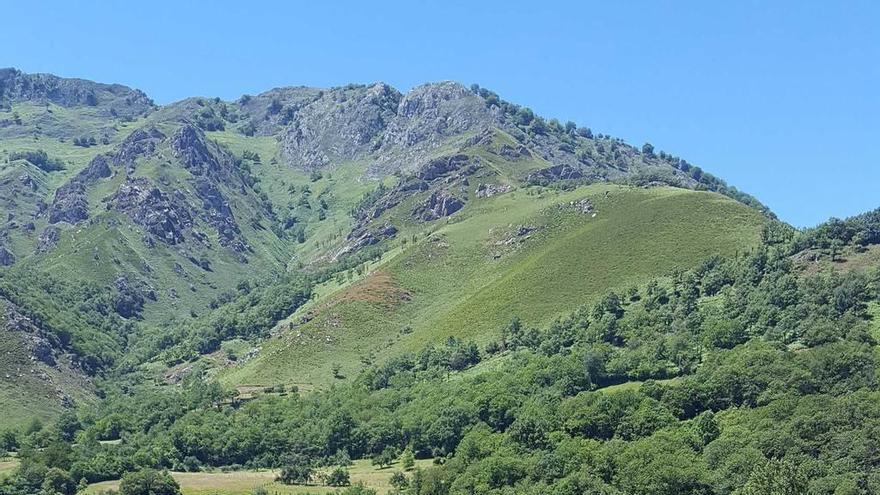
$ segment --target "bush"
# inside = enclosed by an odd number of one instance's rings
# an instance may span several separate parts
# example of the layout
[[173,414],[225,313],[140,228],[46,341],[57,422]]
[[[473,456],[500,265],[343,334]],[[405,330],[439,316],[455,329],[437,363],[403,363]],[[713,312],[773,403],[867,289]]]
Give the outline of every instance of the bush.
[[50,158],[46,152],[42,150],[35,151],[31,151],[15,152],[11,153],[9,157],[11,161],[20,160],[24,160],[46,172],[60,171],[65,169],[63,162],[58,159]]
[[119,495],[181,495],[179,484],[165,471],[161,472],[151,469],[145,469],[140,471],[127,473],[122,478],[119,490]]
[[284,466],[276,479],[280,482],[287,485],[304,484],[310,481],[312,474],[312,468],[306,465],[297,463],[299,464],[291,464]]
[[350,477],[349,472],[345,469],[341,467],[337,467],[326,477],[326,483],[328,486],[337,487],[350,486]]

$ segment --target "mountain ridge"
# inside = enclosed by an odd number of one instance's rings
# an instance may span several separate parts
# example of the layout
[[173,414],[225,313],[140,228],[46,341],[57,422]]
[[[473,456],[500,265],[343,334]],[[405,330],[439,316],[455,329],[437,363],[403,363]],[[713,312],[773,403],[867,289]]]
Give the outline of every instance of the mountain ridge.
[[[219,328],[211,316],[232,298],[247,298],[250,288],[265,286],[270,301],[275,282],[297,273],[322,277],[362,268],[382,253],[397,252],[410,240],[427,239],[447,225],[475,217],[498,223],[490,228],[507,233],[513,221],[534,236],[546,228],[528,216],[494,215],[492,204],[527,205],[525,198],[494,202],[497,197],[571,196],[588,213],[602,198],[585,199],[589,184],[613,184],[631,189],[673,187],[720,192],[773,218],[762,204],[683,160],[647,145],[638,148],[592,130],[535,115],[530,109],[504,101],[490,90],[449,81],[421,84],[404,93],[384,83],[326,88],[282,87],[232,101],[195,97],[157,106],[143,92],[123,86],[2,69],[0,75],[0,177],[0,198],[8,212],[0,227],[0,264],[9,266],[10,280],[27,280],[31,271],[86,286],[101,304],[78,299],[90,296],[67,287],[69,300],[87,306],[103,323],[95,332],[74,308],[64,321],[72,322],[68,345],[56,352],[72,352],[85,378],[121,366],[185,366],[217,351],[229,340],[244,339],[254,346],[303,303],[266,305],[251,298],[252,315],[263,310],[272,315]],[[707,196],[694,204],[723,224],[721,212]],[[285,295],[310,293],[295,280],[278,289]],[[40,298],[35,294],[9,294],[26,305]],[[760,214],[730,228],[756,228]],[[44,333],[68,332],[62,326],[47,323]],[[560,310],[552,304],[539,312],[541,319]],[[680,265],[671,259],[657,265],[664,269]],[[47,281],[38,291],[64,285]],[[559,285],[550,292],[572,290],[572,285]],[[115,320],[126,322],[122,330],[111,329]]]

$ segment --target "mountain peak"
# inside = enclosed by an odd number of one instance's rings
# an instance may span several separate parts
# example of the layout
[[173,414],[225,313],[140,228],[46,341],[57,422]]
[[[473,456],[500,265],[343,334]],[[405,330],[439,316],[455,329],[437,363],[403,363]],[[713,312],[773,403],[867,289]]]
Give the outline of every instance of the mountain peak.
[[28,74],[14,68],[0,69],[0,103],[25,102],[44,104],[51,103],[64,107],[75,107],[80,106],[93,107],[105,116],[134,118],[150,112],[155,106],[151,99],[142,91],[119,84],[105,84],[77,78],[64,78],[50,74]]

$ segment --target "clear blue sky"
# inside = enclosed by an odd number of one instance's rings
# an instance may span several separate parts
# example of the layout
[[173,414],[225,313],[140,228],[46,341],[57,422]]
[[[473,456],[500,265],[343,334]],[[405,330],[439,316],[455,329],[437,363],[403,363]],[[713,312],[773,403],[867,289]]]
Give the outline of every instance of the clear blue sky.
[[202,2],[142,2],[4,2],[0,47],[0,66],[127,84],[144,90],[160,104],[195,95],[231,98],[281,85],[331,86],[354,82],[385,81],[403,90],[422,82],[448,79],[477,83],[549,117],[573,121],[637,144],[650,140],[658,150],[673,152],[757,196],[787,221],[799,226],[812,225],[830,216],[848,216],[880,205],[880,1],[712,2],[701,1],[503,2]]

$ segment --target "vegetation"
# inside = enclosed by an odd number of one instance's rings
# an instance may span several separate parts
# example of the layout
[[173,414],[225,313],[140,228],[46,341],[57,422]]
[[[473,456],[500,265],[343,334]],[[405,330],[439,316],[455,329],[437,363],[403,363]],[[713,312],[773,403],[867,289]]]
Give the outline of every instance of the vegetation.
[[[280,481],[309,483],[316,467],[338,465],[338,458],[372,458],[380,468],[397,459],[397,453],[410,448],[416,457],[442,459],[439,466],[392,478],[404,493],[570,493],[594,492],[643,494],[804,492],[831,493],[841,485],[872,491],[878,489],[869,447],[875,422],[880,421],[875,342],[868,304],[879,299],[880,271],[801,275],[787,253],[803,239],[794,234],[733,258],[713,257],[696,268],[620,292],[613,292],[539,331],[514,318],[485,351],[466,351],[470,357],[459,361],[456,352],[474,347],[451,340],[441,351],[431,347],[366,370],[351,383],[320,393],[265,398],[236,407],[223,405],[223,391],[193,376],[182,389],[145,387],[111,394],[101,407],[60,429],[31,431],[20,436],[22,469],[5,487],[6,493],[25,493],[52,475],[95,482],[146,469],[182,469],[188,465],[208,466],[281,467]],[[120,445],[103,446],[98,439],[123,438]],[[638,387],[615,388],[610,385],[639,381]],[[483,362],[500,362],[494,369],[479,369]],[[67,442],[72,429],[76,442]]]
[[60,171],[65,169],[64,163],[60,160],[49,157],[47,153],[43,150],[39,150],[35,151],[23,151],[10,153],[9,157],[10,161],[20,160],[24,160],[46,172],[51,172]]
[[[491,110],[494,128],[426,136],[439,146],[384,148],[398,136],[361,132],[359,117],[380,114],[367,128],[384,127],[386,115],[362,104],[397,106],[396,93],[385,87],[362,102],[363,85],[332,89],[284,88],[233,103],[197,97],[158,109],[137,94],[84,91],[82,101],[35,104],[16,100],[1,109],[0,139],[9,158],[0,168],[0,201],[10,213],[1,240],[6,268],[0,269],[0,399],[0,495],[98,493],[111,489],[123,495],[290,494],[654,494],[735,495],[772,493],[855,494],[880,492],[880,386],[876,374],[880,328],[880,210],[798,231],[777,221],[760,203],[689,162],[647,144],[638,148],[570,122],[547,119],[475,85],[461,112]],[[342,122],[355,144],[331,143],[340,129],[313,128]],[[388,164],[404,157],[421,167],[400,171]],[[452,130],[458,123],[452,114],[441,127]]]
[[[264,351],[254,359],[223,374],[222,381],[230,385],[254,383],[309,383],[323,386],[334,381],[333,364],[340,366],[337,375],[354,376],[363,368],[363,361],[383,361],[406,351],[417,351],[428,343],[442,344],[449,336],[473,340],[482,346],[510,320],[513,307],[527,325],[545,326],[579,305],[598,299],[608,289],[640,284],[678,268],[687,268],[716,253],[731,255],[758,245],[764,220],[758,212],[714,194],[665,188],[647,190],[594,184],[569,191],[522,191],[487,199],[484,207],[449,224],[440,226],[429,237],[419,236],[358,275],[318,297],[279,327],[279,337],[264,343]],[[597,217],[583,213],[570,204],[586,199],[592,202]],[[519,236],[520,226],[533,230]],[[307,322],[296,324],[307,314]]]

